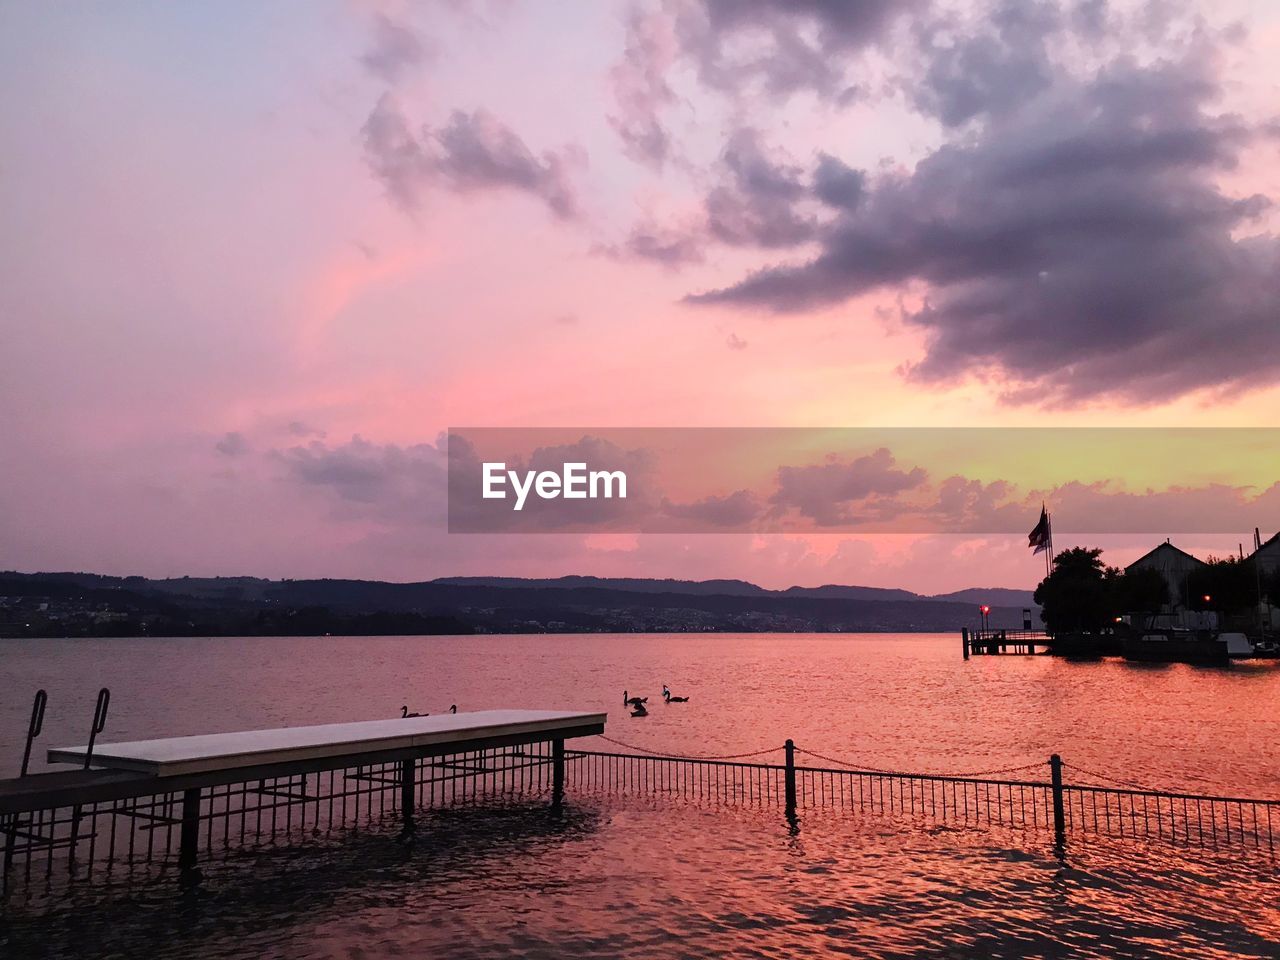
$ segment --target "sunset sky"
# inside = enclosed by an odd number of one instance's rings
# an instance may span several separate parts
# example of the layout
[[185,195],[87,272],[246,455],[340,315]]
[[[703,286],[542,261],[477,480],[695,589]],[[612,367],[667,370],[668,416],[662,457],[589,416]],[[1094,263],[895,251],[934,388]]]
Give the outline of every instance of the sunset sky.
[[[741,577],[770,586],[858,583],[938,592],[978,585],[1032,586],[1044,569],[1021,535],[971,537],[744,534],[452,535],[446,532],[443,434],[451,427],[1276,426],[1280,380],[1280,5],[1266,0],[990,0],[656,0],[645,2],[22,3],[0,3],[0,568],[178,575],[330,576],[414,580],[450,575]],[[1238,529],[1177,538],[1188,550],[1223,553],[1280,523],[1274,508]],[[1099,537],[1116,563],[1146,552],[1154,536]]]

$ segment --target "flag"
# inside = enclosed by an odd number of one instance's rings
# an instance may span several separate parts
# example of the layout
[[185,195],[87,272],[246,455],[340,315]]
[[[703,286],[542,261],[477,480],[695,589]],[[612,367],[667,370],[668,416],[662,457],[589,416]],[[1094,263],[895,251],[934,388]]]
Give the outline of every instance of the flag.
[[1033,548],[1033,555],[1050,549],[1051,536],[1050,523],[1046,508],[1042,505],[1042,513],[1039,521],[1029,535],[1029,547]]

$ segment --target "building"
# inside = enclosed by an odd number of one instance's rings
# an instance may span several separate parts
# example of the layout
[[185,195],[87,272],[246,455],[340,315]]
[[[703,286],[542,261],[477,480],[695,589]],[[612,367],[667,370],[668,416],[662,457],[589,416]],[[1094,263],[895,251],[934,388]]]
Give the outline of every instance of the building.
[[1264,578],[1280,568],[1280,533],[1278,533],[1263,543],[1252,553],[1252,558],[1256,563],[1261,574]]
[[1194,571],[1207,565],[1203,561],[1173,545],[1167,540],[1125,568],[1126,574],[1137,570],[1154,569],[1163,576],[1168,587],[1170,606],[1174,609],[1186,606],[1188,577]]
[[[1280,532],[1257,547],[1251,557],[1256,564],[1260,580],[1269,580],[1280,567]],[[1259,619],[1261,623],[1273,630],[1280,629],[1280,607],[1268,599],[1259,599]]]

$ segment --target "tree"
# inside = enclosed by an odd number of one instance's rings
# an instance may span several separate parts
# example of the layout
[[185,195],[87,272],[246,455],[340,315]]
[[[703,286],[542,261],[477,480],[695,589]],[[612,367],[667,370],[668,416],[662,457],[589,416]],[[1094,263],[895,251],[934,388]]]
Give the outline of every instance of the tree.
[[1037,586],[1033,599],[1041,608],[1041,617],[1049,631],[1055,634],[1074,631],[1095,632],[1115,616],[1111,612],[1111,592],[1106,581],[1101,549],[1076,547],[1060,553],[1054,557],[1050,574]]
[[1168,588],[1164,578],[1158,571],[1147,569],[1126,572],[1119,568],[1104,566],[1101,548],[1072,548],[1054,557],[1051,574],[1035,589],[1034,601],[1041,606],[1041,617],[1049,631],[1056,634],[1066,632],[1097,632],[1125,613],[1158,611],[1168,600]]
[[1205,565],[1189,573],[1187,581],[1188,605],[1199,610],[1219,610],[1230,613],[1239,613],[1253,610],[1258,600],[1259,583],[1252,558],[1241,560],[1235,557],[1222,559],[1210,556]]
[[1168,585],[1164,576],[1156,569],[1142,568],[1129,572],[1113,567],[1107,569],[1106,574],[1111,595],[1110,602],[1114,615],[1142,612],[1157,612],[1169,599]]

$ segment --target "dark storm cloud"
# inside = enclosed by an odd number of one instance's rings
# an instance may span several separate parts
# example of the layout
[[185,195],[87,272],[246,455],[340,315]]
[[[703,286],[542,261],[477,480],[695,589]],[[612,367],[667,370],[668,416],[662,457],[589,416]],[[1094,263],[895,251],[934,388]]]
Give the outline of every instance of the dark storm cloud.
[[[754,305],[781,312],[833,304],[876,289],[923,283],[929,292],[923,306],[905,318],[928,334],[925,357],[907,369],[911,379],[931,384],[972,373],[1004,380],[1011,400],[1071,403],[1107,393],[1138,402],[1164,399],[1205,387],[1236,388],[1280,375],[1280,246],[1271,235],[1248,236],[1250,221],[1269,206],[1265,197],[1229,197],[1217,186],[1217,175],[1235,166],[1242,148],[1264,134],[1235,117],[1214,115],[1208,107],[1220,91],[1211,50],[1197,49],[1180,58],[1144,66],[1122,57],[1086,79],[1062,77],[1018,108],[986,102],[986,120],[978,132],[936,150],[908,174],[885,174],[869,185],[856,208],[823,230],[821,253],[807,262],[764,269],[728,288],[690,297],[694,302]],[[963,113],[975,109],[980,99],[966,101]]]
[[673,269],[704,261],[707,247],[717,244],[734,247],[789,248],[816,238],[821,231],[823,208],[851,210],[860,202],[865,176],[831,155],[820,154],[812,172],[777,150],[767,147],[757,129],[741,127],[730,134],[713,172],[715,180],[703,200],[700,215],[674,225],[645,220],[633,226],[622,244],[597,247],[597,252],[619,258],[645,259]]
[[1003,111],[1023,103],[1047,88],[1053,80],[1048,46],[1066,25],[1066,16],[1057,3],[1046,0],[1001,0],[976,24],[959,24],[951,17],[922,22],[915,30],[924,68],[906,84],[908,95],[920,111],[937,116],[945,124],[952,127],[984,114]]
[[858,206],[863,194],[865,183],[865,174],[848,166],[836,157],[824,153],[820,155],[813,176],[813,193],[824,203],[834,208],[852,211]]
[[909,0],[794,0],[703,0],[709,22],[717,30],[730,30],[746,26],[773,27],[780,21],[790,19],[810,20],[818,27],[820,38],[826,48],[837,49],[865,46],[879,37],[894,17],[919,4]]
[[658,170],[678,152],[663,114],[679,101],[668,79],[673,67],[690,64],[703,84],[735,99],[758,87],[772,97],[785,97],[805,89],[844,103],[859,93],[846,79],[851,60],[857,53],[885,40],[894,24],[927,8],[932,0],[657,0],[634,3],[628,14],[622,55],[609,74],[615,106],[609,118],[628,156]]
[[[702,81],[728,91],[758,77],[772,94],[785,95],[801,89],[811,89],[823,94],[848,95],[845,79],[845,58],[883,39],[898,18],[927,6],[924,0],[722,0],[704,0],[684,6],[677,21],[682,47],[696,60]],[[734,48],[741,42],[765,38],[765,49],[746,53]]]
[[570,179],[570,169],[580,158],[581,152],[571,148],[534,155],[519,136],[486,111],[453,112],[447,124],[436,131],[424,126],[419,134],[414,132],[391,95],[381,97],[362,128],[365,159],[372,173],[383,185],[390,199],[407,213],[417,213],[427,191],[439,182],[458,192],[494,189],[516,189],[540,198],[559,219],[575,217],[578,203]]
[[809,193],[803,168],[766,153],[759,132],[745,127],[731,134],[721,157],[722,182],[708,193],[705,204],[708,230],[715,239],[727,244],[766,247],[784,247],[803,242],[814,234],[815,220],[801,212],[799,204]]

